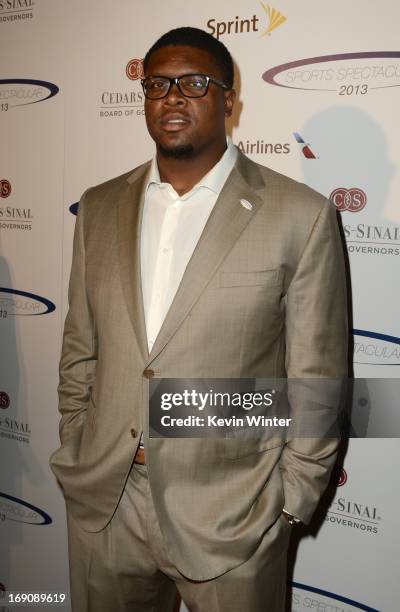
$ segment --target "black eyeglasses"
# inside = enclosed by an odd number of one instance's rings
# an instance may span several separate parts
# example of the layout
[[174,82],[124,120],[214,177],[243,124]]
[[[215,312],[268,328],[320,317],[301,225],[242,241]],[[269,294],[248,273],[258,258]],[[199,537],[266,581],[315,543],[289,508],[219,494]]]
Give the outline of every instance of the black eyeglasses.
[[205,96],[208,91],[209,83],[211,82],[226,90],[229,89],[223,82],[203,74],[187,74],[177,77],[155,76],[151,76],[141,79],[142,86],[145,97],[152,100],[165,98],[168,94],[173,83],[176,85],[179,91],[183,96],[191,98],[199,98]]

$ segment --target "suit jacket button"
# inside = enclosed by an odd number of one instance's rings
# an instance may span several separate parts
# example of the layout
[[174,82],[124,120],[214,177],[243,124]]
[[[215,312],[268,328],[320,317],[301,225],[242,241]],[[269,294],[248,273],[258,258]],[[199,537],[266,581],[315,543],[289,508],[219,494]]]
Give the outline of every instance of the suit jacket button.
[[154,371],[151,369],[146,369],[145,371],[144,369],[143,375],[145,378],[150,379],[154,377]]
[[132,428],[131,430],[130,428],[130,431],[132,438],[136,438],[137,437],[137,433],[136,429]]

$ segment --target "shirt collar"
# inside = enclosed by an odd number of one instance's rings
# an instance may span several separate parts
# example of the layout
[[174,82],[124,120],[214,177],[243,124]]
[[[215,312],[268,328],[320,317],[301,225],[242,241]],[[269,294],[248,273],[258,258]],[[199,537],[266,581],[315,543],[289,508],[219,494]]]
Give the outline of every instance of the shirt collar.
[[[227,148],[221,158],[207,174],[186,194],[180,199],[185,199],[196,190],[202,187],[209,189],[218,195],[227,179],[237,159],[238,153],[237,149],[233,144],[231,138],[227,136]],[[156,157],[156,155],[152,161],[148,181],[146,187],[147,192],[148,187],[153,184],[159,186],[167,183],[162,183],[160,177]]]

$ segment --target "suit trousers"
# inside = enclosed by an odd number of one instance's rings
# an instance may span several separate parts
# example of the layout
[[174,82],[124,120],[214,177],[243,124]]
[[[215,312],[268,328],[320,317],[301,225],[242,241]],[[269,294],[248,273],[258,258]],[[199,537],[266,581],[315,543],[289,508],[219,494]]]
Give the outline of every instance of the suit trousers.
[[250,558],[235,568],[211,580],[195,582],[184,577],[169,558],[162,535],[162,527],[159,523],[155,512],[148,480],[146,466],[134,464],[115,513],[106,527],[98,533],[84,531],[67,510],[72,612],[170,612],[174,610],[177,589],[190,612],[283,612],[285,607],[287,551],[291,527],[282,514],[277,520],[261,537],[259,545]]

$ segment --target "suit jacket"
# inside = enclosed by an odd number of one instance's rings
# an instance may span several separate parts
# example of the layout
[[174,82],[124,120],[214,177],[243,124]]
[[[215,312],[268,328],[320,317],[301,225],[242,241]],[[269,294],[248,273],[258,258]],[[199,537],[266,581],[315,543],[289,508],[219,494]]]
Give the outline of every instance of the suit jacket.
[[[190,579],[205,580],[223,573],[248,559],[284,507],[307,524],[328,481],[337,450],[337,439],[296,439],[285,442],[270,435],[246,439],[160,439],[148,437],[148,369],[153,370],[155,377],[184,378],[342,378],[347,374],[347,332],[345,279],[342,249],[334,207],[326,199],[309,188],[256,163],[240,155],[214,207],[150,354],[147,348],[140,275],[140,227],[149,162],[128,173],[87,190],[81,199],[76,225],[69,293],[69,311],[66,319],[60,368],[59,398],[61,447],[52,455],[51,466],[61,485],[70,510],[85,530],[98,532],[110,521],[122,493],[143,429],[150,488],[169,554],[180,571]],[[239,204],[242,198],[253,204],[251,211]]]

